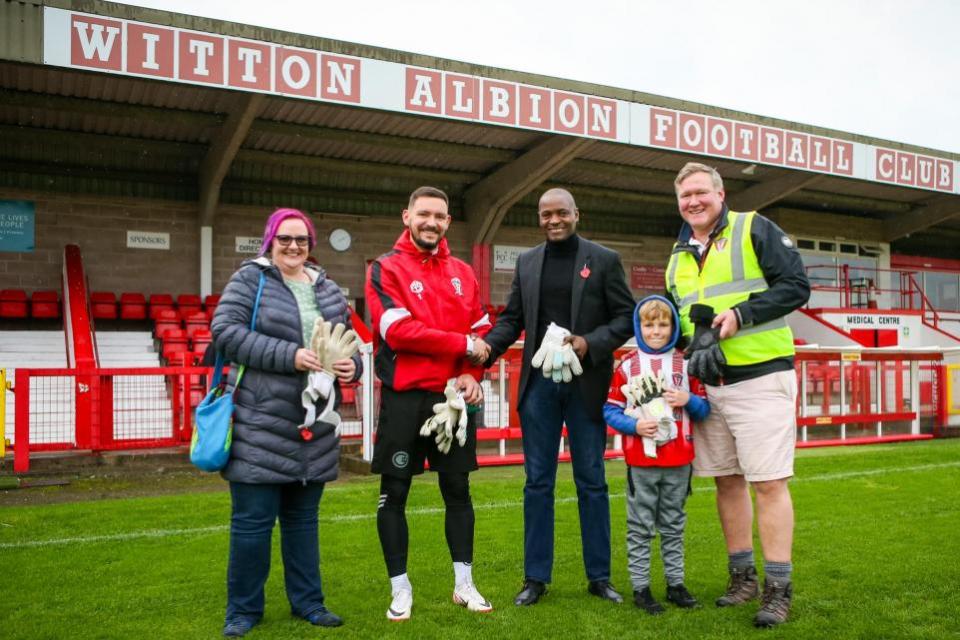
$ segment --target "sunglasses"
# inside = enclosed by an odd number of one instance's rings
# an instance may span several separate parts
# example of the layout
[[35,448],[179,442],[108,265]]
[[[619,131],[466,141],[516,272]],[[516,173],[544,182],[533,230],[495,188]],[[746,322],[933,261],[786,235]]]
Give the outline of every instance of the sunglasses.
[[309,245],[310,236],[304,235],[293,236],[287,235],[277,235],[274,239],[282,246],[289,246],[291,242],[296,241],[297,245],[301,247],[305,247]]

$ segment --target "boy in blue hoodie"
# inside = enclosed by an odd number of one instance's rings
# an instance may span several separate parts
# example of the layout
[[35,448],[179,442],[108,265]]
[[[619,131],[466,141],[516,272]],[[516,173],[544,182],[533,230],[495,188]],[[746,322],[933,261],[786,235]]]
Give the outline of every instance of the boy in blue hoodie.
[[637,351],[625,358],[615,370],[604,411],[607,423],[624,435],[623,450],[628,467],[627,516],[627,553],[635,605],[651,614],[661,613],[665,609],[653,596],[650,589],[651,545],[656,533],[660,533],[662,557],[667,585],[666,599],[681,608],[693,608],[700,605],[684,586],[684,554],[685,502],[690,489],[691,465],[694,455],[691,421],[701,421],[709,414],[710,406],[704,398],[692,392],[682,351],[674,348],[679,337],[679,317],[673,305],[662,296],[649,296],[638,303],[633,314]]

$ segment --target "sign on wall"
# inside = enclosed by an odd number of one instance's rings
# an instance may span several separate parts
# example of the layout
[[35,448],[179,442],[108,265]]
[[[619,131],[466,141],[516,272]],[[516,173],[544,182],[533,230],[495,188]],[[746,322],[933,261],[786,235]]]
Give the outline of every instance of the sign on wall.
[[44,63],[86,70],[355,105],[368,108],[610,140],[639,146],[664,148],[683,153],[739,160],[944,192],[959,193],[957,161],[886,149],[851,141],[605,97],[366,58],[336,54],[235,37],[44,7]]
[[166,232],[154,232],[127,230],[127,248],[143,249],[166,250],[170,250],[170,234]]
[[495,272],[514,272],[519,255],[528,249],[528,247],[501,245],[493,245],[493,267]]
[[0,252],[33,252],[35,245],[35,210],[33,201],[5,200],[0,200]]
[[644,290],[652,290],[660,292],[664,291],[666,287],[665,282],[665,268],[660,266],[645,264],[632,264],[630,271],[630,285],[631,289]]
[[262,237],[239,236],[235,236],[235,252],[239,254],[259,254],[262,243]]

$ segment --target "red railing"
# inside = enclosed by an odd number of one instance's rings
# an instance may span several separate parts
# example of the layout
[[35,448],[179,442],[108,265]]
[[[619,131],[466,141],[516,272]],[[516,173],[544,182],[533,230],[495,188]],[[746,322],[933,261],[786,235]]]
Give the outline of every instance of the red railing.
[[863,267],[844,264],[807,265],[806,272],[810,281],[812,294],[808,307],[818,307],[861,308],[922,311],[925,322],[938,329],[941,317],[915,278],[917,271]]

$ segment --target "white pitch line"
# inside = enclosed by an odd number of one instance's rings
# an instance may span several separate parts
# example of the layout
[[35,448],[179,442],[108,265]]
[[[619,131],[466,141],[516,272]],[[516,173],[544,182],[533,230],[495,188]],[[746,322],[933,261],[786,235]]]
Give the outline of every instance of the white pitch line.
[[[90,544],[141,539],[155,539],[160,538],[224,532],[230,530],[227,524],[207,527],[192,528],[147,530],[97,536],[89,536],[16,542],[0,543],[0,549],[19,549],[78,544]],[[815,482],[862,477],[892,475],[898,473],[920,472],[939,469],[960,467],[960,461],[902,467],[894,467],[835,473],[807,477],[793,478],[792,483]],[[320,522],[326,524],[371,520],[376,517],[376,511],[356,514],[346,514],[320,518]],[[522,501],[502,501],[496,502],[474,504],[474,510],[496,510],[522,507]],[[432,515],[444,513],[444,506],[410,508],[405,511],[411,515]],[[577,498],[573,496],[556,498],[555,503],[561,504],[574,502]],[[712,491],[715,487],[710,486],[697,489],[697,491]],[[610,498],[624,498],[623,493],[610,494]]]

